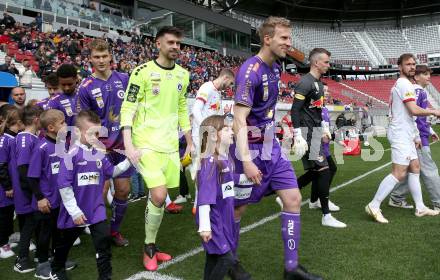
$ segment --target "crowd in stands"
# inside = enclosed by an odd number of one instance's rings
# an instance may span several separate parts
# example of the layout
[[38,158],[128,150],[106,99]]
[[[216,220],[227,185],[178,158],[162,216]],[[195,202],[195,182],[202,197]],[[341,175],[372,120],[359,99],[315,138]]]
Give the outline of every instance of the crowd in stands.
[[[17,53],[31,54],[33,58],[31,64],[36,65],[33,69],[38,77],[43,79],[49,74],[56,71],[57,67],[65,62],[75,65],[83,78],[91,75],[93,70],[89,61],[90,52],[87,46],[91,38],[75,30],[61,28],[57,31],[52,33],[42,33],[34,26],[24,26],[15,22],[12,26],[0,26],[0,45],[4,51],[8,51],[6,45],[17,44]],[[243,62],[244,58],[225,56],[215,51],[201,49],[184,45],[181,50],[181,54],[177,62],[191,73],[190,79],[191,83],[188,89],[189,96],[195,96],[197,89],[205,82],[216,77],[221,69],[225,67],[235,69]],[[104,37],[110,44],[113,50],[113,69],[122,72],[131,73],[135,67],[156,57],[157,53],[153,38],[145,36],[133,36],[131,42],[124,42],[120,39],[114,40]],[[232,91],[228,91],[223,96],[232,98]]]

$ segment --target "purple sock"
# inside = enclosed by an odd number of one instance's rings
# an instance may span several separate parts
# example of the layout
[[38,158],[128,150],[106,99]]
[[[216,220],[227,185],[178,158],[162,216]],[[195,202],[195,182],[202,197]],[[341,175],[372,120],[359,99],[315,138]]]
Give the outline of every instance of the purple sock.
[[291,271],[295,269],[298,265],[298,250],[300,238],[301,225],[300,220],[300,214],[298,213],[281,212],[281,231],[284,248],[285,266],[286,271]]
[[111,232],[119,232],[119,229],[123,218],[127,209],[128,203],[126,200],[122,200],[115,198],[114,198],[111,205],[112,211],[111,228]]
[[240,221],[242,220],[238,219],[240,220],[235,220],[234,233],[234,246],[235,247],[231,248],[233,256],[235,260],[238,260],[237,253],[238,246],[240,234]]

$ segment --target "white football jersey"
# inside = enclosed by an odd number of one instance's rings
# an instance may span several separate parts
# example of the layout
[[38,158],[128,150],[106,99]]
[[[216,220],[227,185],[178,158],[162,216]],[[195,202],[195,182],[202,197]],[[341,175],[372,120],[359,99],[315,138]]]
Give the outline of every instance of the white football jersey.
[[395,137],[403,137],[412,140],[416,137],[416,133],[417,129],[415,125],[415,122],[413,117],[405,106],[405,102],[416,101],[416,96],[414,86],[408,79],[404,78],[399,78],[394,85],[391,91],[390,102],[390,123],[388,132],[390,136]]
[[[199,123],[194,117],[193,122],[192,133],[193,139],[198,139],[199,135],[199,128],[203,120],[209,116],[216,115],[220,114],[221,106],[221,94],[215,87],[212,81],[203,84],[199,89],[196,96],[196,100],[201,100],[204,104],[201,110],[200,114],[202,118]],[[196,107],[193,107],[192,114],[196,115],[194,111]]]

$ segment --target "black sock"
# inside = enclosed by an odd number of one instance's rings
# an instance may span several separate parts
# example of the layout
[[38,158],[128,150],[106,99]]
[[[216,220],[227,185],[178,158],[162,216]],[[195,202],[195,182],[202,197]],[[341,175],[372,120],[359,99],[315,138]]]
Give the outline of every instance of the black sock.
[[317,172],[316,181],[317,190],[319,199],[320,199],[322,212],[323,214],[327,214],[330,213],[328,204],[329,198],[329,194],[330,182],[331,176],[330,171],[328,168]]

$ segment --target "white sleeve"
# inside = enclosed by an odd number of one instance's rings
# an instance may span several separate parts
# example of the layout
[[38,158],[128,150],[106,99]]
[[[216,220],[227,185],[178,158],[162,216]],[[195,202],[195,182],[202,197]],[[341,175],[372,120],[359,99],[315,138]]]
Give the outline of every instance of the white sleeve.
[[409,81],[405,81],[405,82],[400,83],[397,88],[399,97],[400,97],[403,103],[409,102],[412,101],[416,101],[416,96],[414,87]]
[[210,205],[201,205],[198,210],[199,218],[199,227],[198,232],[209,231],[211,231],[210,214]]
[[198,99],[196,99],[194,103],[192,112],[194,125],[200,126],[202,121],[203,121],[202,110],[205,104],[202,100]]
[[66,187],[59,190],[64,205],[67,211],[72,218],[74,220],[75,220],[80,217],[83,213],[77,204],[72,187],[70,186]]
[[131,164],[128,158],[125,159],[125,160],[121,162],[117,165],[114,168],[113,174],[112,177],[114,178],[118,176],[130,168]]
[[435,133],[435,132],[431,126],[429,128],[430,135],[434,135]]

